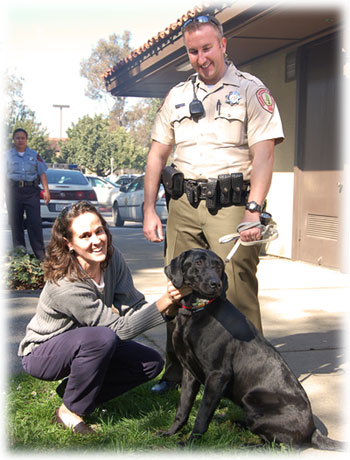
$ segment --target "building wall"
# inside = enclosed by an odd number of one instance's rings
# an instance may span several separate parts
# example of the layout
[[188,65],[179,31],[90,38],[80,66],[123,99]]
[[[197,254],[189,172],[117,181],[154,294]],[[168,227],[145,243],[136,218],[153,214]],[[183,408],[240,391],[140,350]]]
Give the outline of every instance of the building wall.
[[294,188],[294,167],[296,116],[296,80],[285,82],[285,66],[286,52],[281,52],[270,56],[264,57],[250,64],[240,68],[240,70],[250,73],[261,79],[270,90],[277,103],[283,124],[285,139],[282,143],[276,146],[275,153],[274,173],[270,190],[267,199],[267,211],[271,213],[277,224],[279,235],[278,239],[270,243],[266,249],[268,254],[289,258],[292,257],[293,202]]

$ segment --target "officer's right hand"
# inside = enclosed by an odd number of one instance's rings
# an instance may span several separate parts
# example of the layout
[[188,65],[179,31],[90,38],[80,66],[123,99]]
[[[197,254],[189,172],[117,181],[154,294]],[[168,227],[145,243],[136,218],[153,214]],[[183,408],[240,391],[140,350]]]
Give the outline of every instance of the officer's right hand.
[[143,230],[145,236],[148,241],[155,242],[162,242],[164,239],[162,223],[158,215],[155,211],[149,211],[144,213]]

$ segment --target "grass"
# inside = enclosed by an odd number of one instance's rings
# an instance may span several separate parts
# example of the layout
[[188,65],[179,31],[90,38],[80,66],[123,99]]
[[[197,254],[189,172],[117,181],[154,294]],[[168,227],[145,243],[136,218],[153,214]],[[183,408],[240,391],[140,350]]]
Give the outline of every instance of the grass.
[[[194,444],[180,448],[179,442],[185,442],[189,435],[199,406],[201,394],[197,398],[187,426],[178,434],[172,437],[158,437],[156,433],[169,427],[174,419],[179,392],[174,390],[163,396],[153,395],[150,390],[153,382],[141,386],[98,408],[86,420],[88,424],[97,425],[101,437],[93,436],[83,437],[52,423],[52,418],[56,408],[62,403],[55,391],[58,382],[46,382],[35,379],[25,374],[19,374],[12,377],[9,383],[7,403],[8,430],[7,434],[8,448],[12,453],[30,451],[45,453],[76,451],[80,453],[106,452],[133,453],[161,453],[182,452],[187,453],[200,450],[223,451],[231,451],[235,449],[252,449],[244,445],[251,444],[259,447],[253,451],[272,452],[281,453],[281,448],[274,446],[263,446],[258,437],[234,424],[233,420],[242,417],[241,410],[229,401],[223,400],[206,434]],[[291,452],[286,448],[282,448],[282,452]]]

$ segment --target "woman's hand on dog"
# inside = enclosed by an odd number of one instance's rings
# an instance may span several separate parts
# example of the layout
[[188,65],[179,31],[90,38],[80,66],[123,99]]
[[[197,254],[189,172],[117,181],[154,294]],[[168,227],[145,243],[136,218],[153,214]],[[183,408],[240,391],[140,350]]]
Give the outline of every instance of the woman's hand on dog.
[[186,295],[190,293],[192,290],[186,286],[179,288],[179,289],[174,286],[171,281],[168,281],[166,293],[156,302],[157,307],[161,313],[165,313],[170,316],[174,316],[176,315],[180,300]]

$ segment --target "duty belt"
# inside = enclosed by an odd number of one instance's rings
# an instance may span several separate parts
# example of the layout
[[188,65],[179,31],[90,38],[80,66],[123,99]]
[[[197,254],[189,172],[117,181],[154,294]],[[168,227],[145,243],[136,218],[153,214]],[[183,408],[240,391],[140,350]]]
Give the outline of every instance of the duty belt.
[[243,181],[243,175],[240,173],[234,174],[220,175],[217,179],[213,178],[209,178],[208,180],[200,180],[184,179],[184,190],[190,204],[195,206],[198,205],[201,200],[205,200],[207,208],[211,210],[234,205],[239,206],[244,205],[247,201],[250,185],[249,181]]
[[39,181],[37,179],[33,181],[24,181],[22,180],[18,181],[10,179],[10,183],[14,186],[22,188],[24,187],[33,186],[37,186],[39,185]]
[[202,179],[198,180],[190,179],[185,179],[183,173],[179,171],[172,165],[164,168],[162,172],[162,180],[166,193],[168,204],[170,197],[173,199],[178,199],[185,193],[189,202],[193,207],[197,207],[201,200],[205,200],[208,209],[214,211],[222,207],[233,206],[243,206],[247,201],[247,197],[249,193],[250,185],[249,181],[244,181],[242,173],[222,174],[216,178]]

